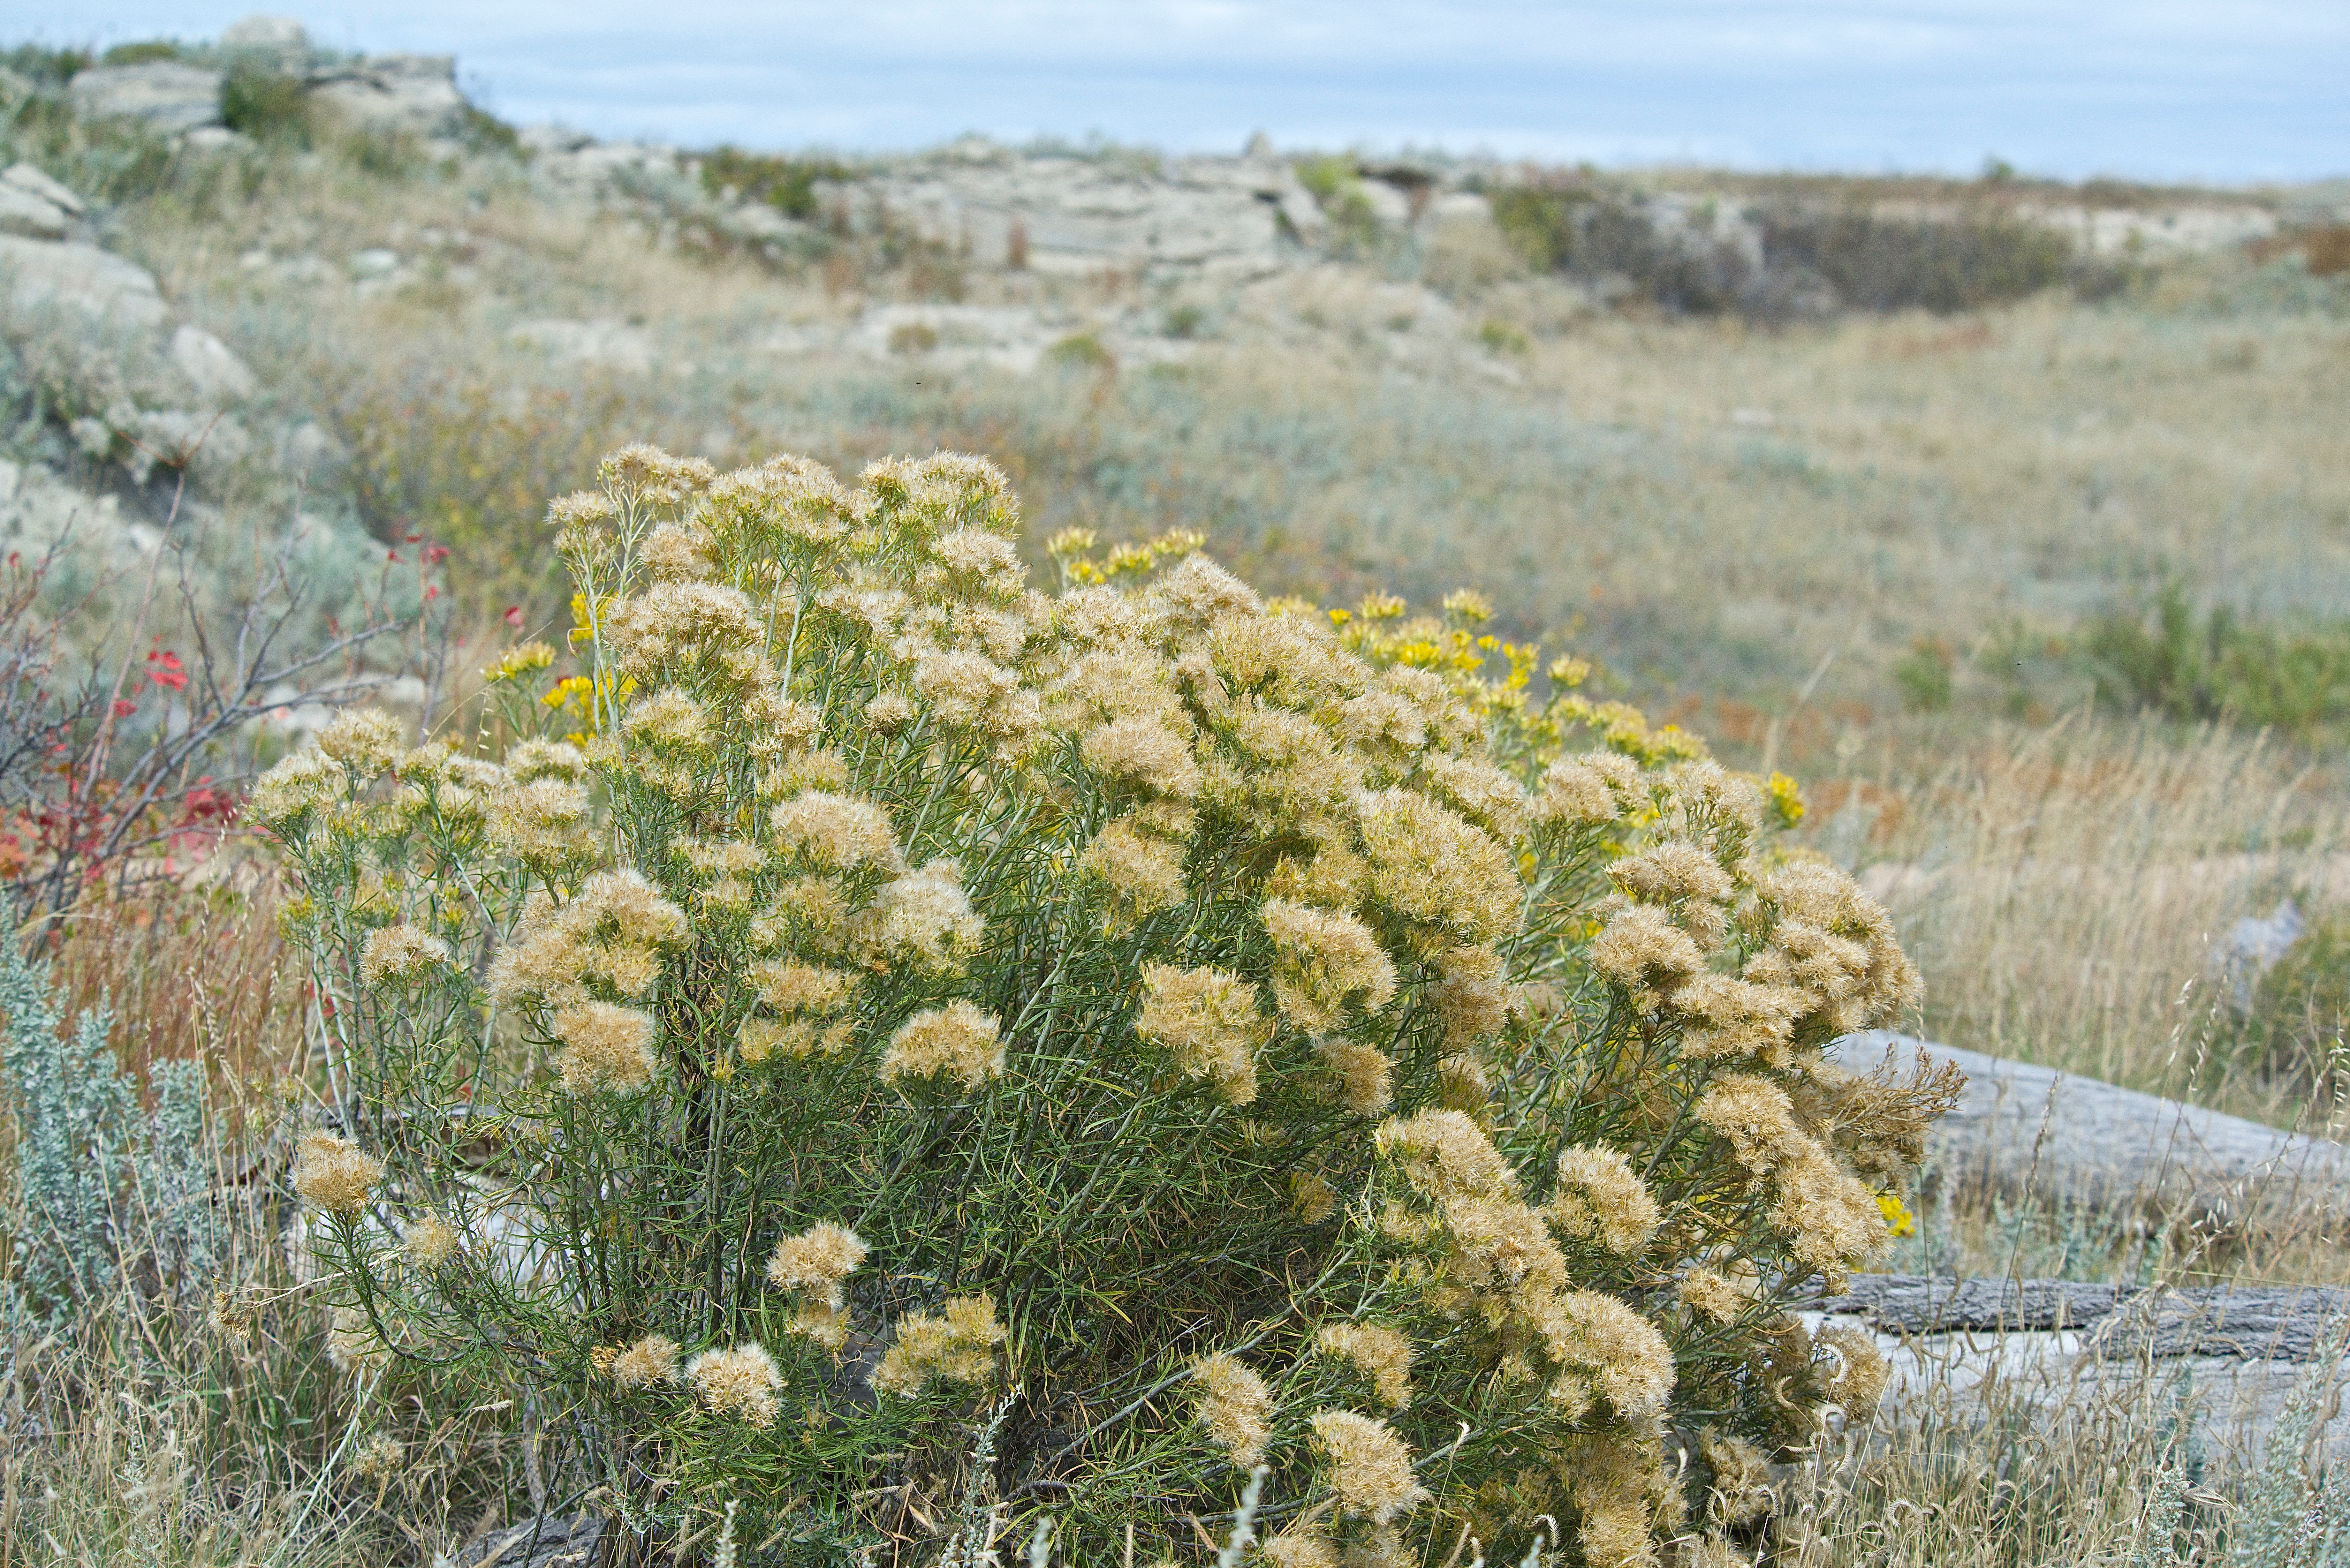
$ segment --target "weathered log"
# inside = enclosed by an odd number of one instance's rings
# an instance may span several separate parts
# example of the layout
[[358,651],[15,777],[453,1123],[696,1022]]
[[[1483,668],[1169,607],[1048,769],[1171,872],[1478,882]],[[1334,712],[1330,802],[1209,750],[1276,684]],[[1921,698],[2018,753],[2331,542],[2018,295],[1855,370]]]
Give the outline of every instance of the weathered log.
[[1924,1060],[1955,1064],[1970,1080],[1963,1099],[1937,1125],[1929,1148],[1938,1178],[2058,1199],[2186,1216],[2205,1223],[2236,1225],[2256,1217],[2331,1223],[2350,1210],[2350,1154],[2342,1144],[2043,1067],[1886,1032],[1867,1032],[1839,1041],[1831,1053],[1848,1070],[1868,1071],[1890,1054],[1904,1072]]
[[2312,1438],[2328,1462],[2350,1461],[2350,1410],[2339,1397],[2350,1366],[2343,1338],[2350,1324],[2350,1291],[2314,1287],[2226,1286],[2147,1290],[2070,1282],[1859,1275],[1840,1296],[1819,1301],[1806,1320],[1871,1330],[1889,1366],[1879,1433],[1898,1432],[1912,1402],[1939,1420],[1970,1409],[1988,1423],[2026,1416],[2043,1427],[2184,1423],[2203,1455],[2230,1470],[2257,1463],[2296,1392],[2321,1400]]
[[1976,1332],[2084,1332],[2085,1344],[2108,1352],[2131,1352],[2159,1359],[2190,1356],[2305,1362],[2343,1354],[2343,1330],[2350,1322],[2350,1288],[2237,1284],[2147,1289],[2055,1280],[1966,1279],[1873,1274],[1853,1276],[1843,1294],[1817,1303],[1819,1312],[1860,1316],[1877,1330],[1913,1335]]
[[608,1522],[597,1514],[583,1512],[578,1514],[541,1516],[492,1534],[459,1557],[463,1568],[591,1568],[598,1560]]

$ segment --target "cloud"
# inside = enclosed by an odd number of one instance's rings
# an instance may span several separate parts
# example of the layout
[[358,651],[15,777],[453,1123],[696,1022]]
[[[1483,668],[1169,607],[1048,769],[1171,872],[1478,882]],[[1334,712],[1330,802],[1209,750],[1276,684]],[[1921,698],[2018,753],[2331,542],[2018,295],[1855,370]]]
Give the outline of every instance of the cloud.
[[[1641,5],[1423,0],[1009,0],[985,5],[928,0],[646,6],[629,0],[460,5],[452,0],[345,0],[300,11],[321,41],[343,47],[451,51],[510,119],[557,119],[602,134],[649,134],[691,143],[907,148],[974,130],[1007,138],[1096,133],[1180,150],[1229,147],[1260,127],[1285,144],[1422,144],[1607,161],[1678,159],[1802,167],[1972,169],[1994,151],[2033,171],[2239,180],[2322,176],[2350,163],[2350,100],[2335,81],[2350,49],[2350,7],[2324,3],[1962,0],[1914,4],[1833,0],[1666,0]],[[215,32],[242,8],[120,0],[81,28],[120,37]],[[57,13],[0,4],[0,19],[15,35],[63,33]]]

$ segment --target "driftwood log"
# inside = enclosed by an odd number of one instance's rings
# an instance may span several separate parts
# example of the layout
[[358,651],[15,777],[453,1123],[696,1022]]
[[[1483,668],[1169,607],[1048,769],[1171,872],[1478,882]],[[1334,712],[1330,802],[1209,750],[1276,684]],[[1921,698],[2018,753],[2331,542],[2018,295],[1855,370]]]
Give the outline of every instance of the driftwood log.
[[594,1568],[604,1548],[608,1524],[600,1516],[585,1512],[573,1515],[550,1515],[530,1519],[515,1527],[498,1531],[460,1554],[462,1568]]
[[1905,1073],[1923,1060],[1955,1064],[1969,1078],[1963,1099],[1937,1126],[1929,1151],[1938,1180],[1981,1183],[2011,1193],[2184,1217],[2207,1225],[2232,1226],[2256,1220],[2329,1225],[2350,1210],[2350,1152],[2341,1144],[2042,1067],[1882,1031],[1848,1036],[1830,1049],[1847,1070],[1868,1072],[1890,1055]]
[[2312,1439],[2329,1462],[2350,1460],[2350,1414],[2341,1397],[2349,1371],[2350,1291],[2300,1286],[2230,1286],[2138,1289],[2060,1281],[1856,1275],[1841,1295],[1818,1301],[1807,1320],[1871,1330],[1890,1368],[1878,1431],[1899,1430],[1906,1404],[1943,1415],[1972,1408],[1985,1420],[2028,1418],[2035,1427],[2097,1428],[2119,1414],[2139,1424],[2183,1423],[2203,1458],[2229,1470],[2257,1463],[2294,1395],[2318,1401]]

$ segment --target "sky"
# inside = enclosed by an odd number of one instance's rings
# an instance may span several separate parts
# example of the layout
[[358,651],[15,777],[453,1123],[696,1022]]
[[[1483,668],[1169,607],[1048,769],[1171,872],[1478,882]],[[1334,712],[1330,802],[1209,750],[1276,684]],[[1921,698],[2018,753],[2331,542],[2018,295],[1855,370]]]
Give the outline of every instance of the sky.
[[[1097,136],[1176,151],[1236,150],[1259,129],[1284,148],[1441,149],[1606,164],[1691,163],[1747,168],[1975,173],[1994,155],[2032,174],[2241,183],[2350,175],[2350,0],[1653,0],[1609,5],[1508,0],[331,0],[284,5],[324,46],[455,54],[462,81],[501,118],[682,144],[880,151],[931,145],[972,130],[1008,140]],[[60,43],[213,37],[248,5],[144,0],[0,1],[0,37]]]

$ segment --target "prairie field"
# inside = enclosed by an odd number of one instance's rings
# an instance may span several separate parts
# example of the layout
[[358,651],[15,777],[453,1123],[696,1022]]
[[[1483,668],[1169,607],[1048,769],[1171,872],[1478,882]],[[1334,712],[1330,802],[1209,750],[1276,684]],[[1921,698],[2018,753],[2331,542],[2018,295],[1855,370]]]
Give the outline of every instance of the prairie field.
[[[406,932],[432,961],[492,976],[506,945],[583,888],[628,834],[648,864],[728,867],[734,818],[685,799],[673,774],[583,784],[568,861],[322,847],[329,811],[286,805],[319,738],[380,703],[411,770],[433,741],[477,755],[503,790],[588,778],[590,763],[525,778],[528,747],[650,746],[651,664],[603,666],[611,632],[584,540],[616,514],[636,526],[632,492],[598,463],[632,441],[716,466],[813,458],[850,484],[877,461],[967,452],[1000,468],[1007,566],[1054,594],[1140,586],[1190,538],[1352,669],[1433,670],[1471,703],[1523,813],[1561,753],[1560,715],[1627,703],[1648,717],[1586,719],[1658,783],[1544,882],[1552,840],[1518,845],[1527,909],[1562,904],[1542,972],[1516,985],[1490,1026],[1520,1054],[1474,1069],[1545,1161],[1576,1132],[1665,1147],[1700,1105],[1698,1079],[1564,1109],[1536,1037],[1582,1062],[1682,1028],[1649,981],[1623,980],[1594,938],[1637,902],[1603,869],[1646,826],[1720,849],[1672,769],[1699,753],[1752,778],[1779,867],[1834,867],[1888,915],[1921,984],[1831,1031],[1878,1024],[2326,1138],[2350,1137],[2350,274],[2338,214],[2290,193],[1758,180],[1689,169],[1598,177],[1555,170],[1425,174],[1461,221],[1377,216],[1388,177],[1348,155],[1285,155],[1280,177],[1305,192],[1275,265],[1049,267],[879,221],[828,192],[900,175],[814,156],[641,156],[600,186],[482,116],[461,137],[355,134],[264,105],[205,144],[78,117],[48,50],[18,49],[6,150],[79,194],[70,224],[36,243],[88,244],[151,273],[172,322],[202,327],[243,379],[206,389],[182,337],[11,294],[0,325],[0,862],[16,937],[0,982],[9,1022],[0,1127],[0,1563],[452,1564],[531,1521],[602,1511],[608,1563],[2230,1564],[2350,1563],[2350,1484],[2324,1413],[2257,1460],[2204,1455],[2180,1386],[2015,1380],[1848,1410],[1817,1406],[1724,1503],[1735,1465],[1677,1425],[1655,1461],[1714,1511],[1642,1514],[1637,1548],[1600,1527],[1621,1499],[1562,1480],[1546,1535],[1473,1536],[1528,1481],[1496,1469],[1484,1491],[1408,1467],[1385,1512],[1254,1489],[1315,1474],[1340,1444],[1326,1427],[1277,1444],[1243,1506],[1231,1473],[1179,1455],[1179,1417],[1077,1456],[1097,1428],[1159,1418],[1185,1363],[1170,1346],[1258,1352],[1298,1303],[1295,1269],[1326,1239],[1251,1256],[1223,1301],[1167,1284],[1174,1254],[1145,1256],[1133,1278],[1054,1280],[962,1353],[989,1366],[1045,1342],[1059,1311],[1097,1326],[1093,1380],[1045,1415],[967,1390],[951,1397],[917,1369],[929,1428],[882,1428],[874,1383],[829,1415],[707,1450],[713,1411],[775,1417],[772,1393],[690,1409],[602,1470],[593,1403],[563,1391],[609,1386],[616,1345],[569,1361],[561,1314],[511,1281],[463,1299],[467,1345],[387,1372],[333,1292],[366,1260],[418,1293],[422,1218],[400,1230],[317,1198],[316,1139],[381,1177],[428,1120],[450,1203],[478,1202],[512,1257],[560,1251],[514,1196],[541,1178],[516,1150],[619,1147],[569,1113],[588,1048],[529,1011],[623,1007],[618,981],[511,993],[426,1068],[430,981],[397,1008],[370,1001],[393,961],[352,931]],[[976,753],[965,774],[903,733],[884,705],[818,759],[721,758],[744,784],[744,833],[826,791],[868,787],[914,826],[870,863],[1024,928],[1089,874],[1118,891],[1077,935],[1040,923],[1033,941],[1066,943],[1045,981],[1157,950],[1152,904],[1101,869],[1107,828],[990,906],[983,884],[1031,826],[1128,802],[1072,784],[1021,797],[1022,753]],[[2056,1196],[1939,1186],[1919,1149],[1867,1171],[1893,1233],[1874,1266],[2149,1286],[2254,1282],[2350,1286],[2350,1246],[2309,1215],[2081,1212]],[[1806,275],[1845,280],[1840,304],[1800,308],[1750,280],[1708,295],[1648,250],[1584,267],[1576,202],[1673,213],[1695,192],[1809,249]],[[1256,1040],[1321,1038],[1438,973],[1434,938],[1381,938],[1320,1015],[1255,924],[1235,935],[1206,915],[1162,940],[1286,990]],[[613,1195],[691,1189],[745,1237],[774,1228],[651,1132],[600,1174],[566,1179],[571,1241],[600,1251],[627,1229],[671,1246],[689,1204],[648,1219]],[[1231,1199],[1228,1263],[1249,1246],[1238,1189],[1170,1162],[1057,1188],[990,1187],[980,1153],[956,1223],[1083,1210],[1096,1181],[1182,1210],[1184,1224]],[[2066,249],[2040,208],[2250,213],[2259,241],[2154,253]],[[838,1120],[937,1115],[822,1175],[890,1185],[959,1137],[977,1149],[1007,1123],[951,1120],[945,1090],[856,1091]],[[1205,1113],[1198,1149],[1387,1149],[1268,1068],[1263,1120]],[[889,1366],[866,1293],[802,1292],[793,1325],[707,1305],[763,1334],[828,1347],[818,1386]],[[1647,1273],[1591,1273],[1659,1314],[1679,1274],[1747,1252],[1775,1311],[1846,1263],[1751,1238]],[[1471,1455],[1471,1401],[1459,1438],[1442,1356],[1469,1332],[1403,1310],[1425,1342],[1419,1402],[1391,1401],[1424,1460]],[[1459,1094],[1469,1055],[1392,1044],[1363,1105]],[[342,801],[337,828],[390,844],[426,817],[422,773]],[[838,1045],[744,1045],[708,1075],[679,1059],[650,1075],[702,1096]],[[920,983],[859,951],[914,1003],[941,1001],[999,950],[939,937]],[[1158,156],[1129,148],[1033,149],[1003,165],[1162,179]],[[946,1335],[964,1296],[935,1260],[883,1276]],[[1323,863],[1270,834],[1253,854],[1267,910]],[[772,1090],[774,1127],[811,1117],[813,1148],[841,1074]],[[1671,1350],[1690,1386],[1730,1355],[1688,1309]],[[1935,235],[1964,233],[1929,288],[1883,284]],[[1180,1295],[1192,1317],[1130,1366],[1116,1352]],[[666,907],[698,932],[725,918],[721,881]],[[889,475],[841,504],[844,532],[897,505]],[[1137,1067],[1119,1127],[1177,1097]],[[1107,1047],[1060,1090],[1076,1103],[1124,1068]],[[935,826],[954,790],[978,804],[962,842]],[[1120,973],[1086,993],[1118,1034]]]

